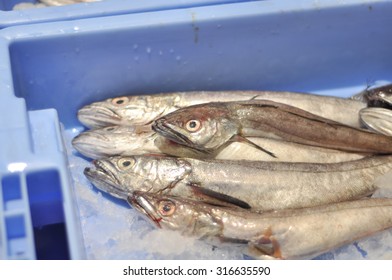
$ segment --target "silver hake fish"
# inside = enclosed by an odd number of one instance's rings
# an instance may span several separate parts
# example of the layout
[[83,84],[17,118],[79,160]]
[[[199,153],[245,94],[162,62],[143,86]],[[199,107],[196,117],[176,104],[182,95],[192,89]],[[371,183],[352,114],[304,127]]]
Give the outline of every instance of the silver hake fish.
[[302,144],[345,151],[382,154],[392,154],[392,138],[362,129],[356,128],[327,119],[292,106],[267,100],[252,100],[237,102],[217,102],[186,107],[168,114],[154,121],[152,126],[153,130],[173,141],[207,153],[212,151],[231,142],[246,142],[259,148],[272,156],[276,156],[273,151],[266,150],[263,146],[258,146],[246,139],[248,137],[256,137],[282,140]]
[[97,159],[117,155],[126,156],[146,154],[150,153],[157,154],[161,153],[174,156],[204,159],[248,160],[271,161],[300,162],[313,162],[317,163],[338,162],[352,160],[361,158],[365,155],[353,153],[347,153],[340,151],[297,144],[278,140],[254,138],[253,137],[247,138],[252,142],[274,152],[278,158],[271,157],[265,153],[254,147],[244,143],[234,142],[225,147],[218,149],[212,153],[203,153],[172,141],[162,136],[151,130],[150,126],[111,126],[89,130],[78,135],[72,141],[74,148],[82,154],[93,159]]
[[93,103],[85,106],[78,111],[78,118],[81,123],[90,128],[95,128],[116,125],[145,125],[150,124],[157,118],[181,108],[197,104],[220,101],[224,102],[231,101],[245,101],[255,99],[266,99],[291,105],[332,120],[352,126],[358,127],[361,125],[358,115],[359,110],[366,107],[367,103],[356,100],[310,94],[289,92],[265,91],[195,91],[191,92],[181,92],[161,94],[129,96],[123,96],[109,99]]
[[310,208],[257,213],[244,209],[218,206],[179,197],[167,196],[141,192],[135,192],[127,198],[129,203],[152,221],[156,226],[160,228],[178,231],[182,234],[213,242],[219,246],[227,243],[234,246],[242,244],[244,253],[259,259],[300,259],[311,258],[335,248],[392,227],[392,199],[368,199],[330,204],[328,205]]
[[302,208],[361,198],[372,194],[377,188],[375,180],[392,169],[392,156],[376,156],[348,162],[323,164],[245,161],[202,160],[149,155],[144,156],[116,157],[93,161],[95,167],[87,167],[84,171],[85,176],[99,189],[121,199],[125,199],[131,193],[136,190],[173,195],[204,200],[213,200],[236,205],[245,208],[253,208],[259,210],[270,210],[290,208]]

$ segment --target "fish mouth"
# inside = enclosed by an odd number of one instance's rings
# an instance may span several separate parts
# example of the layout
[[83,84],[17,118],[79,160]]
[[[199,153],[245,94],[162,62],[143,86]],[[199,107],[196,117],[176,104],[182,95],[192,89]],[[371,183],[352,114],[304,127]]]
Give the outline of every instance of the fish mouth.
[[100,160],[93,160],[94,168],[86,167],[83,172],[87,179],[94,184],[97,188],[114,196],[121,199],[126,199],[128,193],[121,188],[121,183],[110,168]]
[[84,125],[89,128],[96,128],[103,127],[111,125],[116,125],[121,124],[123,118],[114,111],[106,107],[99,106],[95,105],[87,105],[79,110],[77,116],[79,121]]
[[92,131],[89,131],[82,133],[75,137],[72,141],[72,146],[80,153],[88,157],[93,159],[105,157],[110,156],[116,154],[121,154],[118,151],[112,152],[111,151],[115,145],[112,144],[106,136],[95,133]]
[[152,130],[153,130],[163,136],[179,144],[184,145],[195,150],[205,153],[206,153],[210,152],[208,150],[203,148],[196,145],[187,137],[186,136],[175,129],[176,126],[170,124],[166,122],[166,119],[162,118],[159,119],[154,121],[152,125]]
[[128,203],[133,207],[146,216],[159,228],[161,228],[160,222],[163,218],[156,214],[157,213],[155,208],[153,204],[148,201],[149,200],[145,198],[141,192],[134,191],[131,195],[130,194],[127,198]]

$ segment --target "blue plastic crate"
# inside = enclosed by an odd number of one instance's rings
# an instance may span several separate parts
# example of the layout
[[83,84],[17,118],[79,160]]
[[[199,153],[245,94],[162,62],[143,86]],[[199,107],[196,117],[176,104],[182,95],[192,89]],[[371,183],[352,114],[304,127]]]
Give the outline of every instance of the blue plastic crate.
[[[23,123],[15,124],[1,130],[1,143],[5,146],[2,152],[0,177],[1,181],[0,186],[0,259],[80,259],[85,257],[84,249],[75,199],[72,192],[69,175],[56,111],[51,109],[36,111],[30,111],[26,114],[25,106],[10,106],[8,110],[25,118]],[[7,102],[7,98],[0,98],[2,102]],[[3,114],[1,119],[5,119]]]
[[[129,238],[112,239],[121,232],[131,231],[124,221],[130,211],[125,204],[108,196],[97,196],[97,204],[83,205],[77,192],[77,203],[71,201],[72,191],[98,194],[96,190],[91,188],[86,180],[75,177],[74,165],[66,163],[76,160],[89,164],[72,151],[65,151],[62,136],[75,134],[83,129],[76,117],[77,110],[88,103],[118,95],[194,90],[233,90],[237,89],[301,91],[328,94],[346,97],[363,89],[372,81],[391,82],[392,66],[391,59],[392,47],[391,24],[392,1],[303,1],[263,1],[181,9],[108,17],[104,20],[97,18],[11,27],[0,31],[0,173],[1,187],[0,192],[1,258],[36,258],[36,231],[48,225],[60,225],[60,231],[66,232],[69,258],[80,258],[83,250],[75,214],[78,204],[88,258],[143,258],[152,256],[142,252],[124,252],[123,244],[137,241]],[[362,243],[356,243],[358,256],[349,254],[350,259],[366,257]],[[118,204],[118,217],[108,217],[104,211]],[[104,255],[97,253],[94,246],[99,246]],[[99,204],[100,209],[91,209]]]
[[107,16],[127,14],[154,11],[210,5],[231,3],[236,2],[247,2],[256,0],[170,0],[166,1],[158,0],[104,0],[96,2],[80,3],[70,5],[54,7],[48,7],[33,9],[29,9],[14,11],[13,8],[16,4],[23,2],[37,3],[37,0],[0,0],[0,29],[11,26],[36,23],[68,20],[89,18]]

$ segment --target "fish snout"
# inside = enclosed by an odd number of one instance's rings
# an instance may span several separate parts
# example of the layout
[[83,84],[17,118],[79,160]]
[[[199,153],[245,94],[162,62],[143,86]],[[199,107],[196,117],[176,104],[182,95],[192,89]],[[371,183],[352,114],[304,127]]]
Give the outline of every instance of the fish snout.
[[109,108],[103,106],[99,106],[91,104],[83,107],[78,111],[77,116],[79,121],[84,125],[89,128],[96,128],[108,126],[121,124],[122,118],[114,111]]

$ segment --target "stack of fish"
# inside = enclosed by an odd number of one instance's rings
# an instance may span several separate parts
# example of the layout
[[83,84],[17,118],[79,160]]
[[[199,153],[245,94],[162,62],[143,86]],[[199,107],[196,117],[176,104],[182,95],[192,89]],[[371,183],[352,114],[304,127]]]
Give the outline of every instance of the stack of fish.
[[376,180],[392,170],[392,136],[360,128],[363,120],[368,127],[391,132],[390,128],[385,128],[390,114],[378,113],[379,107],[388,107],[392,85],[365,91],[356,100],[289,92],[243,91],[221,92],[194,92],[118,97],[88,105],[79,110],[78,119],[90,129],[74,138],[73,145],[81,154],[94,159],[92,167],[87,167],[84,172],[88,179],[100,190],[127,201],[161,228],[166,228],[214,242],[242,244],[245,254],[258,258],[276,258],[283,259],[310,258],[336,247],[392,226],[392,199],[367,198],[377,190]]

